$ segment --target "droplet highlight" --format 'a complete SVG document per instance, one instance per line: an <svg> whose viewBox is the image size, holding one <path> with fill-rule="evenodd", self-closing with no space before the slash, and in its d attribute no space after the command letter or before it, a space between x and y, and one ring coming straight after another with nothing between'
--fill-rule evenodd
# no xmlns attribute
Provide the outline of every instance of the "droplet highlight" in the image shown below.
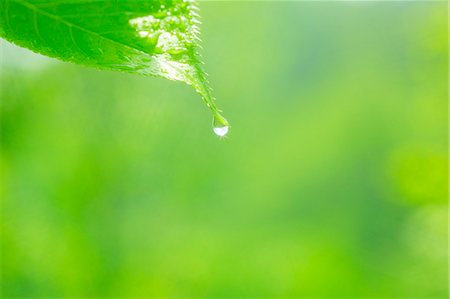
<svg viewBox="0 0 450 299"><path fill-rule="evenodd" d="M225 137L223 136L227 135L229 128L228 126L223 126L225 127L213 127L213 130L216 135L220 137Z"/></svg>

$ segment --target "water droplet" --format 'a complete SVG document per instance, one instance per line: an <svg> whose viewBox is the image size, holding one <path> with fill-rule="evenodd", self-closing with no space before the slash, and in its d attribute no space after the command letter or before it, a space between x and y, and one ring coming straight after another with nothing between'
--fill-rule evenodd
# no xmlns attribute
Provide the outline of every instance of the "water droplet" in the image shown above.
<svg viewBox="0 0 450 299"><path fill-rule="evenodd" d="M160 26L159 25L160 20L155 18L155 17L151 15L149 16L141 17L129 20L129 24L133 27L138 31L143 30L148 30L153 28L156 29Z"/></svg>
<svg viewBox="0 0 450 299"><path fill-rule="evenodd" d="M227 120L222 116L220 114L216 114L214 117L213 122L213 130L216 135L220 137L224 137L228 133L229 129L229 125Z"/></svg>
<svg viewBox="0 0 450 299"><path fill-rule="evenodd" d="M225 127L213 127L213 130L216 135L220 137L224 137L228 132L229 128L228 126L223 126Z"/></svg>
<svg viewBox="0 0 450 299"><path fill-rule="evenodd" d="M145 37L149 35L149 32L147 31L139 31L138 33L140 37Z"/></svg>
<svg viewBox="0 0 450 299"><path fill-rule="evenodd" d="M172 34L168 32L164 32L159 36L156 47L157 49L158 50L164 53L174 54L178 54L186 51L186 50L182 45L182 44L176 35L172 35Z"/></svg>
<svg viewBox="0 0 450 299"><path fill-rule="evenodd" d="M168 15L170 16L165 17L161 22L161 26L160 24L161 29L163 29L167 31L173 30L178 28L180 24L180 20L178 17Z"/></svg>

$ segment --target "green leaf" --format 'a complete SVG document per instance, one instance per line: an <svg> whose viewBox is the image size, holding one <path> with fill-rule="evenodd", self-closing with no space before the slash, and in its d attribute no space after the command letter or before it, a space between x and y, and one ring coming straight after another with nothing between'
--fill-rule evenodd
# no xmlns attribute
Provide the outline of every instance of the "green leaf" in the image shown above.
<svg viewBox="0 0 450 299"><path fill-rule="evenodd" d="M215 132L219 135L216 129L220 129L222 133L228 129L228 122L220 113L214 102L206 75L202 68L198 50L200 46L198 5L194 0L1 0L0 36L11 42L39 53L62 60L93 67L165 78L184 82L192 86L201 96L214 115Z"/></svg>

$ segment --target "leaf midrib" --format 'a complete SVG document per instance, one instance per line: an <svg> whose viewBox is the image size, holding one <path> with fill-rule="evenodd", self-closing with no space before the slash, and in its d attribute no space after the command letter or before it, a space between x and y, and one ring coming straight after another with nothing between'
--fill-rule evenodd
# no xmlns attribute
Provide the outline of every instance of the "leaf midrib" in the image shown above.
<svg viewBox="0 0 450 299"><path fill-rule="evenodd" d="M106 40L124 47L138 52L147 56L152 57L152 55L139 49L123 43L105 36L98 33L82 27L67 20L57 15L48 12L25 0L12 0L15 2L31 10L35 13L38 13L53 19L66 25L67 26L72 27L89 34L97 36Z"/></svg>

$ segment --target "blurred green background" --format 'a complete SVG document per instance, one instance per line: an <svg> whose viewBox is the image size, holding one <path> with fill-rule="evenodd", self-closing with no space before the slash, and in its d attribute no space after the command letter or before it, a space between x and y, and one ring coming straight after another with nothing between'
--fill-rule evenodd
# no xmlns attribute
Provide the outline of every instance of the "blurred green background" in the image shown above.
<svg viewBox="0 0 450 299"><path fill-rule="evenodd" d="M204 58L218 101L233 126L228 137L219 140L212 132L210 113L192 89L180 83L85 68L45 58L2 42L1 92L1 209L1 297L240 297L424 297L447 298L447 172L448 136L447 77L447 2L317 2L205 2L201 4L203 19Z"/></svg>

